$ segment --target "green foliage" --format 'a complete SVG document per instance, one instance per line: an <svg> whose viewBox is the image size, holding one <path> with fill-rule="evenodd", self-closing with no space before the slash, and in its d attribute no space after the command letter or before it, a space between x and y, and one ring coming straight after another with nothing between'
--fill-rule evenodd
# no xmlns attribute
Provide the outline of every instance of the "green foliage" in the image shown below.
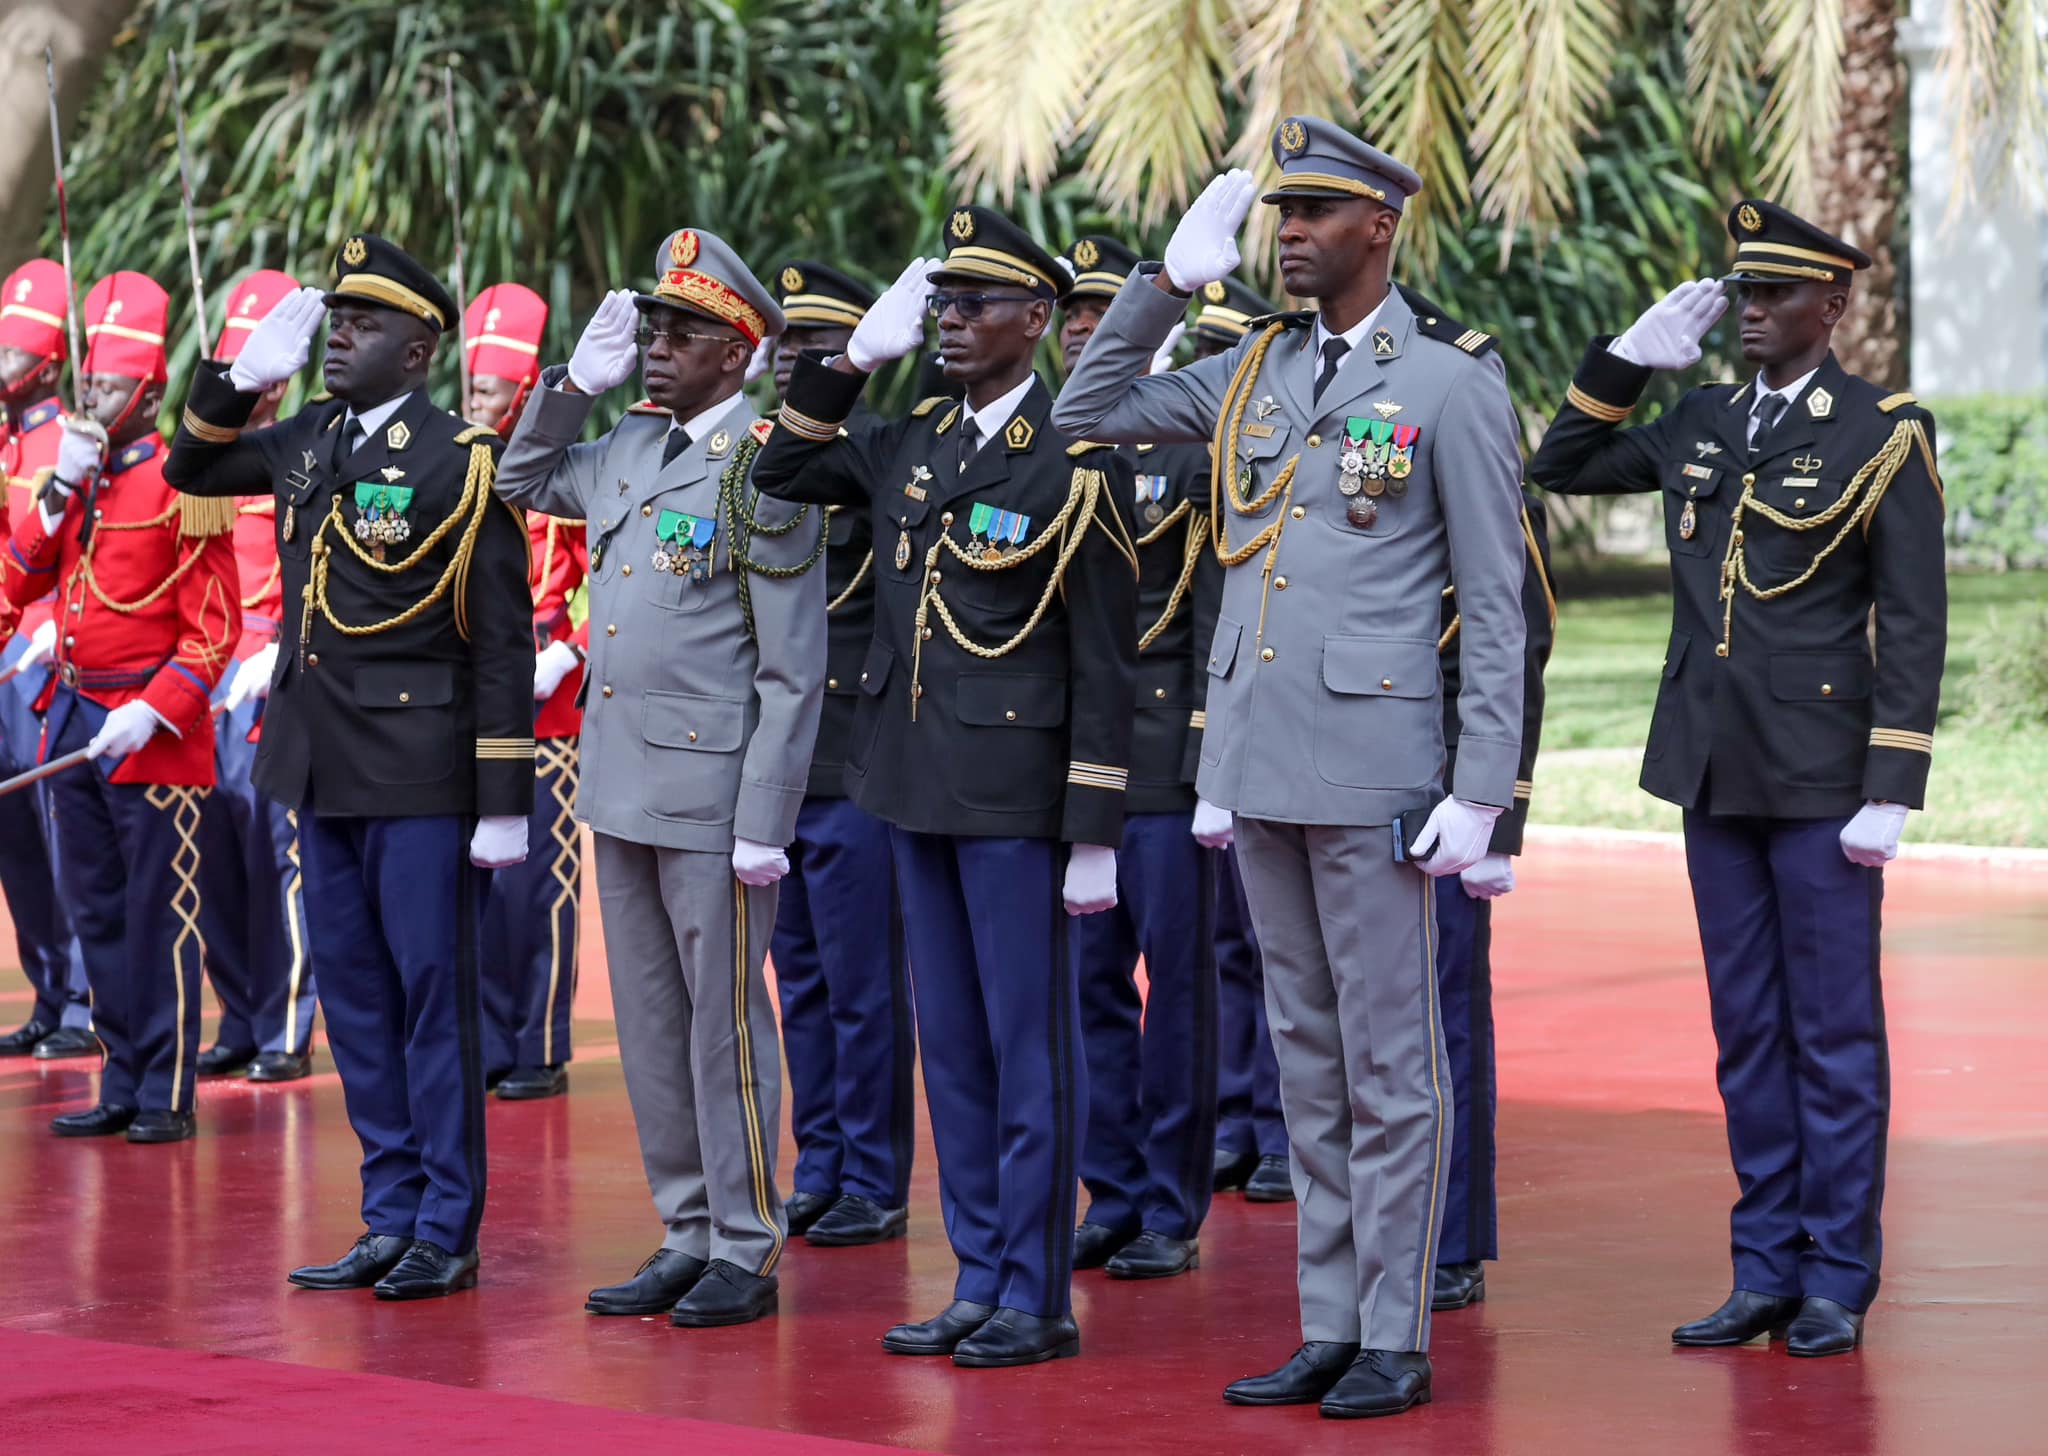
<svg viewBox="0 0 2048 1456"><path fill-rule="evenodd" d="M2048 399L2038 396L1986 396L1928 402L1937 422L1938 453L1947 507L1946 534L1952 563L2000 570L2048 565Z"/></svg>
<svg viewBox="0 0 2048 1456"><path fill-rule="evenodd" d="M2029 731L2048 728L2048 600L2037 601L1995 612L1975 645L1976 664L1969 682L1967 713L1972 720L2011 731Z"/></svg>

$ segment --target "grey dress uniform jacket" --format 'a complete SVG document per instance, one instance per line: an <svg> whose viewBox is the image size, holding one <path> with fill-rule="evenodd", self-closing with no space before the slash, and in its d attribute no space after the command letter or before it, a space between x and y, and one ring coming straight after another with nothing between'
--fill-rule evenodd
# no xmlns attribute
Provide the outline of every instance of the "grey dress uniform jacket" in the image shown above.
<svg viewBox="0 0 2048 1456"><path fill-rule="evenodd" d="M825 573L813 569L782 580L732 568L728 525L718 506L719 477L758 417L744 396L735 396L729 412L664 469L661 459L670 421L667 412L629 412L612 431L594 443L576 444L594 400L562 389L567 370L550 367L507 448L496 479L502 497L548 513L587 520L591 625L577 814L599 833L642 844L710 852L730 852L735 835L772 846L789 844L805 791L821 705L826 659ZM819 549L818 512L762 498L752 512L763 532L796 524L780 536L754 534L748 550L762 564L785 569L801 565ZM717 521L707 577L702 582L653 565L665 510Z"/></svg>

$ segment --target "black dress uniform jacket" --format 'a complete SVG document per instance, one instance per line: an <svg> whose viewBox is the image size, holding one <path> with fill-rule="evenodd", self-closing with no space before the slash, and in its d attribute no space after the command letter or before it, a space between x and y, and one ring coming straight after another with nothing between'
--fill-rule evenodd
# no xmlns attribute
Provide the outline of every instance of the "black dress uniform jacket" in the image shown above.
<svg viewBox="0 0 2048 1456"><path fill-rule="evenodd" d="M344 402L323 400L264 430L241 431L259 396L235 390L221 365L202 364L165 468L166 477L187 493L216 496L274 494L284 611L253 781L277 803L330 816L527 815L533 802L533 652L525 525L519 511L493 498L490 482L501 438L435 408L425 390L416 391L350 458L341 461ZM411 489L407 540L385 544L383 565L363 561L339 538L362 518L356 499L359 481ZM345 627L379 627L361 634L337 629L314 594L316 577L324 578L324 605Z"/></svg>
<svg viewBox="0 0 2048 1456"><path fill-rule="evenodd" d="M860 697L846 750L845 787L859 807L906 830L944 835L1054 838L1113 846L1121 841L1133 720L1137 583L1130 536L1131 470L1107 446L1078 445L1048 425L1050 394L1036 381L1001 437L987 440L959 473L955 400L927 399L904 420L838 433L864 382L807 356L797 362L777 427L752 467L755 486L770 496L869 510L874 543L875 627L856 681ZM1082 472L1096 472L1102 484L1093 514L1083 519L1078 505L1061 538L1080 537L1060 585L1051 584L1062 542L1051 542L1017 566L988 571L967 565L975 505L1029 516L1026 550L1053 529ZM992 656L962 648L944 618L949 612L961 635Z"/></svg>
<svg viewBox="0 0 2048 1456"><path fill-rule="evenodd" d="M1609 353L1604 338L1595 340L1527 473L1545 489L1579 495L1661 491L1674 588L1673 627L1646 750L1643 789L1693 811L1786 818L1844 817L1871 799L1921 806L1930 762L1946 640L1943 511L1931 416L1911 399L1846 373L1831 354L1753 454L1746 443L1753 382L1698 387L1646 427L1619 430L1652 372Z"/></svg>
<svg viewBox="0 0 2048 1456"><path fill-rule="evenodd" d="M1133 497L1139 564L1137 689L1127 810L1134 813L1188 812L1193 809L1207 679L1206 660L1221 595L1222 568L1211 547L1207 510L1210 466L1208 448L1198 444L1118 446L1136 475ZM1197 598L1206 604L1207 637L1198 632ZM1146 483L1147 477L1164 477L1158 499ZM1147 506L1158 509L1160 520L1147 520Z"/></svg>
<svg viewBox="0 0 2048 1456"><path fill-rule="evenodd" d="M858 677L875 629L875 585L874 532L866 507L828 507L826 570L827 615L827 674L819 728L807 785L807 797L836 798L848 795L845 780L846 746L851 737L859 698ZM882 419L858 403L844 425L852 433L879 427Z"/></svg>
<svg viewBox="0 0 2048 1456"><path fill-rule="evenodd" d="M1522 595L1526 627L1520 760L1512 805L1496 819L1489 846L1490 852L1507 855L1521 854L1531 798L1544 706L1544 672L1554 644L1557 615L1555 595L1551 580L1547 509L1540 499L1524 490L1524 534L1529 554ZM1462 673L1458 643L1461 625L1454 586L1445 590L1440 655L1444 684L1446 764L1445 780L1451 780L1461 728L1456 702Z"/></svg>

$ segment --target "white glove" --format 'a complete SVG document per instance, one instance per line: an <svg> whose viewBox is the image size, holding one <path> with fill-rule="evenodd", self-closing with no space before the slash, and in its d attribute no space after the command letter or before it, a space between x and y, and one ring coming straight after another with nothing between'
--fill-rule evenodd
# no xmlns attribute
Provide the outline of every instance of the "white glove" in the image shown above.
<svg viewBox="0 0 2048 1456"><path fill-rule="evenodd" d="M472 838L469 854L472 865L494 870L522 863L528 856L528 820L522 814L480 817Z"/></svg>
<svg viewBox="0 0 2048 1456"><path fill-rule="evenodd" d="M115 707L108 714L101 729L88 744L89 756L95 759L110 754L117 759L124 758L145 746L161 726L161 720L149 705L139 699Z"/></svg>
<svg viewBox="0 0 2048 1456"><path fill-rule="evenodd" d="M1236 168L1213 179L1180 219L1165 250L1164 267L1170 283L1182 293L1190 293L1235 271L1241 261L1237 238L1258 188L1250 172Z"/></svg>
<svg viewBox="0 0 2048 1456"><path fill-rule="evenodd" d="M1487 853L1494 822L1503 811L1498 807L1476 804L1453 797L1441 801L1433 810L1416 842L1408 847L1408 858L1432 878L1460 873L1478 863Z"/></svg>
<svg viewBox="0 0 2048 1456"><path fill-rule="evenodd" d="M326 310L322 290L306 286L283 299L255 326L229 370L229 381L239 392L256 394L299 373L309 362L313 337Z"/></svg>
<svg viewBox="0 0 2048 1456"><path fill-rule="evenodd" d="M1844 827L1839 837L1843 853L1851 863L1868 867L1880 867L1897 856L1903 826L1910 810L1902 804L1869 802L1864 805Z"/></svg>
<svg viewBox="0 0 2048 1456"><path fill-rule="evenodd" d="M1168 372L1173 366L1173 358L1175 350L1187 331L1187 324L1183 321L1174 324L1154 356L1149 372L1153 373Z"/></svg>
<svg viewBox="0 0 2048 1456"><path fill-rule="evenodd" d="M17 664L17 671L24 673L51 656L56 641L57 631L54 620L45 620L35 631Z"/></svg>
<svg viewBox="0 0 2048 1456"><path fill-rule="evenodd" d="M736 836L732 856L734 875L745 885L763 887L775 884L788 873L790 867L785 851L781 848Z"/></svg>
<svg viewBox="0 0 2048 1456"><path fill-rule="evenodd" d="M1106 846L1077 843L1072 845L1063 887L1063 898L1068 914L1076 916L1097 913L1113 908L1118 904L1116 851Z"/></svg>
<svg viewBox="0 0 2048 1456"><path fill-rule="evenodd" d="M747 366L742 383L749 386L765 375L771 367L775 351L775 340L765 336L756 346Z"/></svg>
<svg viewBox="0 0 2048 1456"><path fill-rule="evenodd" d="M561 684L574 670L580 660L574 648L566 640L552 643L537 655L533 699L538 702L551 698Z"/></svg>
<svg viewBox="0 0 2048 1456"><path fill-rule="evenodd" d="M1231 812L1198 797L1193 816L1192 835L1202 846L1218 850L1228 846L1234 841L1234 820Z"/></svg>
<svg viewBox="0 0 2048 1456"><path fill-rule="evenodd" d="M1512 858L1508 855L1489 852L1476 863L1461 872L1460 878L1465 891L1476 899L1491 900L1512 892L1515 887L1515 874Z"/></svg>
<svg viewBox="0 0 2048 1456"><path fill-rule="evenodd" d="M67 416L64 421L55 469L55 484L63 495L82 488L102 469L108 442L106 431L96 421L77 419Z"/></svg>
<svg viewBox="0 0 2048 1456"><path fill-rule="evenodd" d="M640 317L631 291L622 289L608 292L583 330L568 365L568 378L578 391L591 396L601 395L629 380L637 367L639 357L636 336Z"/></svg>
<svg viewBox="0 0 2048 1456"><path fill-rule="evenodd" d="M278 654L277 644L273 642L260 648L237 666L224 702L224 711L231 712L249 701L267 698Z"/></svg>
<svg viewBox="0 0 2048 1456"><path fill-rule="evenodd" d="M919 256L910 263L878 301L867 310L845 348L847 361L862 373L871 373L878 365L916 352L925 341L925 321L931 287L929 275L938 267L937 262Z"/></svg>
<svg viewBox="0 0 2048 1456"><path fill-rule="evenodd" d="M1697 363L1701 357L1700 341L1727 308L1728 300L1721 280L1709 278L1682 283L1645 311L1625 333L1610 342L1608 351L1636 365L1656 369L1681 369Z"/></svg>

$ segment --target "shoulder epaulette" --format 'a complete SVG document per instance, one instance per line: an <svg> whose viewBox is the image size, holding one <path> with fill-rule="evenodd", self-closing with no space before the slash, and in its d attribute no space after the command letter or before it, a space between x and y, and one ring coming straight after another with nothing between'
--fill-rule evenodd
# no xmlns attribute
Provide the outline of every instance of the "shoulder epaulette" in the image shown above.
<svg viewBox="0 0 2048 1456"><path fill-rule="evenodd" d="M188 538L208 538L226 535L233 531L238 514L237 501L232 497L201 497L179 493L177 498L179 515L179 535Z"/></svg>
<svg viewBox="0 0 2048 1456"><path fill-rule="evenodd" d="M314 405L329 403L334 399L331 393L325 390L321 390L312 395L307 402Z"/></svg>
<svg viewBox="0 0 2048 1456"><path fill-rule="evenodd" d="M1277 312L1255 317L1248 321L1247 329L1256 331L1276 323L1290 329L1312 327L1317 316L1314 311Z"/></svg>
<svg viewBox="0 0 2048 1456"><path fill-rule="evenodd" d="M1071 443L1067 448L1066 452L1068 456L1077 458L1091 452L1107 449L1113 449L1113 446L1100 442L1083 440Z"/></svg>
<svg viewBox="0 0 2048 1456"><path fill-rule="evenodd" d="M1437 314L1418 314L1416 321L1417 331L1426 337L1451 345L1475 357L1491 352L1497 347L1497 339L1491 334L1465 326L1447 317Z"/></svg>
<svg viewBox="0 0 2048 1456"><path fill-rule="evenodd" d="M1916 396L1909 392L1902 391L1890 395L1878 401L1876 407L1881 413L1890 414L1905 406L1917 403Z"/></svg>
<svg viewBox="0 0 2048 1456"><path fill-rule="evenodd" d="M932 396L920 400L911 410L911 417L920 418L927 416L942 404L949 402L949 396Z"/></svg>
<svg viewBox="0 0 2048 1456"><path fill-rule="evenodd" d="M454 443L459 446L471 445L482 439L494 438L498 435L494 429L481 425L470 425L459 433L454 439Z"/></svg>
<svg viewBox="0 0 2048 1456"><path fill-rule="evenodd" d="M757 419L748 428L748 432L758 443L766 444L774 427L774 421L767 419Z"/></svg>
<svg viewBox="0 0 2048 1456"><path fill-rule="evenodd" d="M626 413L633 414L647 414L666 415L671 413L654 404L651 400L643 399L629 406Z"/></svg>

